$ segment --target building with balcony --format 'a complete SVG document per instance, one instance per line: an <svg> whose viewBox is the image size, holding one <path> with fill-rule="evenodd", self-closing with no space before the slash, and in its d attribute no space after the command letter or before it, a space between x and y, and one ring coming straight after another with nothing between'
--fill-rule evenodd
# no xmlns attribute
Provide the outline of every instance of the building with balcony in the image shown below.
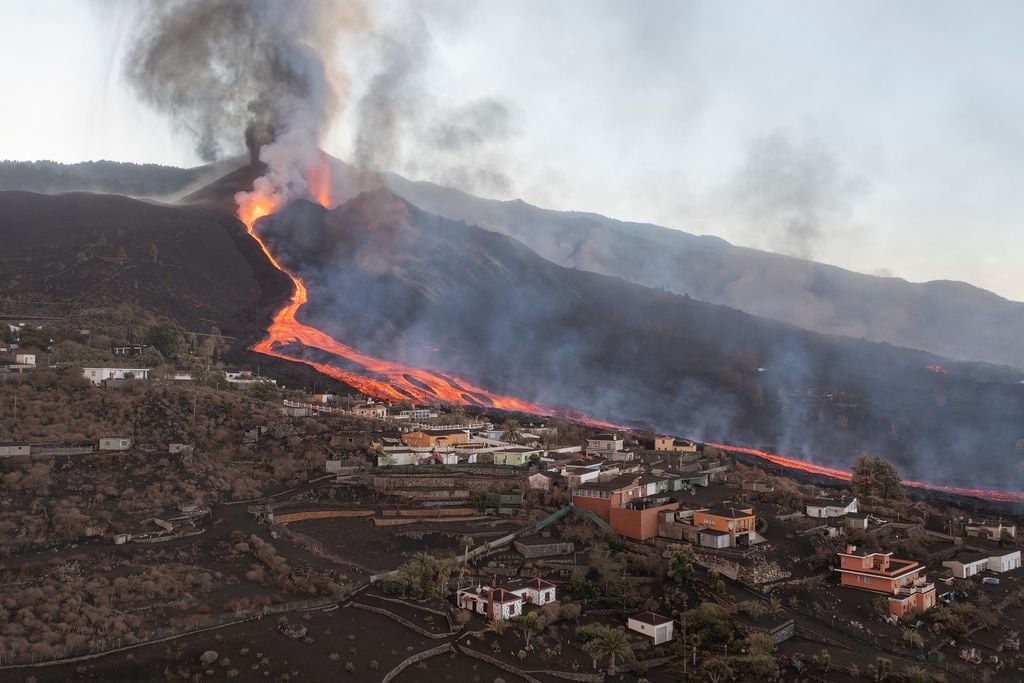
<svg viewBox="0 0 1024 683"><path fill-rule="evenodd" d="M891 552L886 553L859 550L854 546L847 546L845 552L838 553L840 566L833 570L840 574L840 586L872 592L888 596L890 614L900 617L906 614L925 612L936 605L935 585L927 581L923 573L924 567L916 561L893 558Z"/></svg>
<svg viewBox="0 0 1024 683"><path fill-rule="evenodd" d="M703 537L714 539L713 543L701 540L701 544L716 547L730 547L738 545L749 545L757 542L758 538L756 531L756 517L752 508L727 504L720 504L713 507L694 511L692 524L700 529Z"/></svg>
<svg viewBox="0 0 1024 683"><path fill-rule="evenodd" d="M659 513L678 509L678 503L666 496L646 496L646 486L641 484L641 476L634 474L623 474L604 481L595 481L583 483L573 491L572 506L591 511L607 523L619 534L638 540L644 540L657 536L658 530Z"/></svg>

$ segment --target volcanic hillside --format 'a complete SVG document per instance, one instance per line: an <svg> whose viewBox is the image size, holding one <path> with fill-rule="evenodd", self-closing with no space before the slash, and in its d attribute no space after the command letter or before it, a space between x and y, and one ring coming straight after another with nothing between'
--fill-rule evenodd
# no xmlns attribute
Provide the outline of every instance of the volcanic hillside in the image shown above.
<svg viewBox="0 0 1024 683"><path fill-rule="evenodd" d="M332 211L301 201L257 223L257 229L285 265L299 274L310 288L310 303L299 316L361 350L417 366L451 371L483 386L546 404L577 407L599 418L634 421L694 436L776 446L779 452L812 454L819 463L844 466L865 449L895 458L906 474L958 485L981 483L985 471L1000 471L1000 486L1019 486L1024 479L1014 447L1023 434L1018 419L1024 409L1024 389L1019 372L977 365L952 363L926 353L847 338L829 337L675 294L553 264L511 238L459 222L437 218L383 191L365 194Z"/></svg>
<svg viewBox="0 0 1024 683"><path fill-rule="evenodd" d="M838 334L925 350L954 358L1024 367L1024 306L963 282L938 281L918 284L895 278L866 275L827 265L733 245L721 239L647 224L619 221L591 213L550 211L519 201L494 201L426 182L414 182L389 173L382 179L397 195L438 216L469 222L519 239L549 261L568 267L616 276L645 286L660 288L827 334ZM228 211L232 196L260 173L230 162L190 169L104 162L63 165L50 162L0 162L0 189L21 189L42 192L85 190L145 196L187 196L189 201L212 203ZM363 176L346 163L332 159L333 197L347 199L379 182ZM196 187L219 170L227 175L205 186Z"/></svg>
<svg viewBox="0 0 1024 683"><path fill-rule="evenodd" d="M717 237L698 235L648 224L619 221L592 213L551 211L522 202L481 199L449 188L389 175L387 181L393 191L425 210L456 220L462 220L518 238L546 258L561 265L611 275L647 286L661 288L827 334L839 334L929 351L948 357L1024 367L1024 303L1014 302L964 282L942 281L912 283L899 278L868 275L810 261L733 245Z"/></svg>
<svg viewBox="0 0 1024 683"><path fill-rule="evenodd" d="M259 334L262 306L278 301L286 292L272 287L282 283L237 220L228 214L195 208L162 205L118 196L85 194L45 195L23 192L0 192L0 288L0 295L27 301L61 301L80 308L132 303L166 316L192 330L203 331L215 325L228 334ZM271 292L271 299L266 299L255 274Z"/></svg>

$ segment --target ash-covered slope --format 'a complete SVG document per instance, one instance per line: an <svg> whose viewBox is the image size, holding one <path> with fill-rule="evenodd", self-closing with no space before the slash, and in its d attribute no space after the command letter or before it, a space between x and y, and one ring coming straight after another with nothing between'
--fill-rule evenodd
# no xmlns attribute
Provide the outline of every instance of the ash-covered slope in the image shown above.
<svg viewBox="0 0 1024 683"><path fill-rule="evenodd" d="M171 166L108 161L93 161L68 164L51 161L5 161L0 161L0 190L26 191L44 193L91 192L139 197L170 198L185 192L192 186L204 185L239 165L236 159L186 169Z"/></svg>
<svg viewBox="0 0 1024 683"><path fill-rule="evenodd" d="M780 452L811 455L819 463L846 466L862 451L880 452L894 458L909 476L959 485L1016 486L1023 482L1014 445L1024 434L1018 419L1024 412L1024 389L1019 372L966 364L952 364L926 353L852 339L828 337L675 294L553 264L507 236L430 215L384 192L366 194L332 211L300 201L256 226L283 262L306 280L311 302L299 315L365 352L419 366L451 371L486 387L545 404L577 407L599 418L636 422L701 437L775 446ZM927 369L944 362L949 375Z"/></svg>
<svg viewBox="0 0 1024 683"><path fill-rule="evenodd" d="M967 283L947 281L911 283L899 278L866 275L815 262L732 245L720 238L696 235L653 225L620 221L591 213L548 211L518 200L505 202L478 198L452 189L389 175L386 181L394 192L427 211L453 219L470 222L517 238L548 259L561 265L611 275L647 286L661 288L827 334L839 334L930 351L948 357L1024 367L1024 303L1013 302Z"/></svg>
<svg viewBox="0 0 1024 683"><path fill-rule="evenodd" d="M267 286L279 285L275 295L284 295L274 271L238 222L229 214L195 208L170 206L115 196L80 193L52 195L0 191L0 296L31 300L74 302L84 307L133 303L167 316L193 330L205 330L216 324L227 334L238 334L258 324L260 306L266 304L260 282Z"/></svg>

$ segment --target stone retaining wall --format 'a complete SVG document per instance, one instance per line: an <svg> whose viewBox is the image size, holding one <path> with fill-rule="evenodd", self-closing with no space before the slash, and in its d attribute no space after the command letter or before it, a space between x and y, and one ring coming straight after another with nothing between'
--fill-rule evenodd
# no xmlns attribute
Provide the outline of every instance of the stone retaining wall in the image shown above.
<svg viewBox="0 0 1024 683"><path fill-rule="evenodd" d="M323 510L321 511L312 511L277 514L274 515L274 522L278 524L287 524L293 522L321 519L370 517L374 515L375 511L361 510Z"/></svg>
<svg viewBox="0 0 1024 683"><path fill-rule="evenodd" d="M350 606L356 608L377 613L387 617L425 637L436 639L449 638L458 632L449 632L435 633L423 628L388 610L380 607L353 602Z"/></svg>
<svg viewBox="0 0 1024 683"><path fill-rule="evenodd" d="M453 647L451 643L445 643L438 646L413 655L404 660L397 665L381 679L381 683L388 683L396 677L403 671L410 666L419 662L444 653L452 651Z"/></svg>
<svg viewBox="0 0 1024 683"><path fill-rule="evenodd" d="M539 680L531 676L524 671L517 668L500 660L462 645L456 645L457 650L466 655L492 665L502 670L517 676L529 683L542 683Z"/></svg>

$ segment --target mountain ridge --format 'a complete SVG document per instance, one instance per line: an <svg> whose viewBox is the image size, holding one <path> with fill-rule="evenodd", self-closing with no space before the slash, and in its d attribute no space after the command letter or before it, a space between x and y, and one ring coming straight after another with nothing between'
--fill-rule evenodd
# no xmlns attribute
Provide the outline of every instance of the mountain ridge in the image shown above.
<svg viewBox="0 0 1024 683"><path fill-rule="evenodd" d="M423 181L410 181L394 174L384 174L382 182L411 203L439 216L466 221L519 239L545 258L560 265L612 275L653 288L661 288L827 334L841 335L925 350L947 358L1024 367L1024 346L1015 341L1024 337L1024 305L970 284L947 279L915 284L904 279L858 273L840 267L734 245L715 236L693 234L651 224L622 221L583 211L562 212L536 207L521 200L489 200ZM333 194L342 201L373 185L374 181L340 160L332 159ZM203 202L220 195L224 210L233 192L216 193L219 180L190 193L189 201ZM226 176L248 179L252 174L242 166ZM245 183L235 182L232 189L242 189Z"/></svg>

